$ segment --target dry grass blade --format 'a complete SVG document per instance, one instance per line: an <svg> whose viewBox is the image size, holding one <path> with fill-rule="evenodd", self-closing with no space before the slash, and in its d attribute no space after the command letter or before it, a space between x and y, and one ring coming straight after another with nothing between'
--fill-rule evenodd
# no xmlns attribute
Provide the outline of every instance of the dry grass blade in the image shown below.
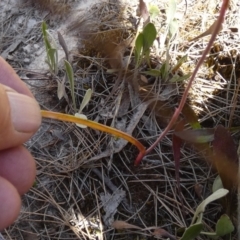
<svg viewBox="0 0 240 240"><path fill-rule="evenodd" d="M161 228L157 228L152 232L154 233L152 233L154 237L158 239L159 238L165 237L171 240L176 240L178 239L174 236L170 234L165 230Z"/></svg>
<svg viewBox="0 0 240 240"><path fill-rule="evenodd" d="M127 223L128 222L117 220L119 221L115 221L112 223L112 227L119 230L124 229L134 229L143 230L143 229L135 225Z"/></svg>
<svg viewBox="0 0 240 240"><path fill-rule="evenodd" d="M39 8L40 10L49 11L52 13L61 15L69 13L71 8L70 6L71 5L66 2L55 0L20 0L25 4L31 4L35 7Z"/></svg>
<svg viewBox="0 0 240 240"><path fill-rule="evenodd" d="M190 42L195 41L206 36L211 35L214 31L217 24L217 20L218 21L217 19L206 31L194 38L188 41ZM222 29L222 24L221 27L220 26L219 33Z"/></svg>

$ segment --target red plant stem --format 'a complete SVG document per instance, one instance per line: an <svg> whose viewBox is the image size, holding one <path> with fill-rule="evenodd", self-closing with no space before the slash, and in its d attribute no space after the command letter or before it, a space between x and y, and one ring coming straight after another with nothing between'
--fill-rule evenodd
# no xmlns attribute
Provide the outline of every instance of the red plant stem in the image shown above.
<svg viewBox="0 0 240 240"><path fill-rule="evenodd" d="M170 130L177 120L186 102L187 97L190 89L197 73L200 67L203 63L207 55L210 50L213 43L216 38L217 35L221 28L224 18L229 2L229 0L223 0L223 2L217 22L217 23L210 39L208 44L196 66L191 77L185 90L179 105L177 109L175 111L169 123L165 129L159 136L155 142L147 149L145 154L149 154L159 143L167 134L169 130ZM144 155L140 152L136 159L134 165L139 165Z"/></svg>
<svg viewBox="0 0 240 240"><path fill-rule="evenodd" d="M144 157L146 149L145 148L139 141L130 135L117 129L98 123L93 121L76 117L72 115L64 114L56 112L41 110L41 113L43 117L53 119L58 120L75 123L81 124L89 127L93 129L97 130L114 135L115 136L122 138L136 146L139 149L140 153L140 155L141 153Z"/></svg>

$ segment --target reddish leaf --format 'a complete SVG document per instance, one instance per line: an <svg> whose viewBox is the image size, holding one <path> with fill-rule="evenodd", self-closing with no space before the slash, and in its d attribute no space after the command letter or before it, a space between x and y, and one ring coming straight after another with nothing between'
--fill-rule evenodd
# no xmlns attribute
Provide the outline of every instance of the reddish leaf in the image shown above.
<svg viewBox="0 0 240 240"><path fill-rule="evenodd" d="M175 132L174 134L181 139L192 143L204 143L211 142L214 138L214 129L196 129L192 130L186 130Z"/></svg>
<svg viewBox="0 0 240 240"><path fill-rule="evenodd" d="M237 185L238 171L238 159L237 150L233 140L230 134L222 125L218 125L215 131L213 145L213 150L214 154L213 156L214 164L221 178L224 188L228 189L230 191L234 189Z"/></svg>

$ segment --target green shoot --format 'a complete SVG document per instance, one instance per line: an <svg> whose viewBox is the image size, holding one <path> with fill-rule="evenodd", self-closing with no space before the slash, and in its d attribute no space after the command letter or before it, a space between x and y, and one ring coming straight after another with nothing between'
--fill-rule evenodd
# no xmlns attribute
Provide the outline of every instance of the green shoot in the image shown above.
<svg viewBox="0 0 240 240"><path fill-rule="evenodd" d="M84 108L89 102L91 98L92 94L92 90L90 89L88 89L85 94L79 109L78 113L75 113L75 116L83 119L87 119L87 116L83 114L81 114L81 113ZM88 126L80 124L77 123L76 125L81 128L85 128Z"/></svg>
<svg viewBox="0 0 240 240"><path fill-rule="evenodd" d="M75 95L74 80L74 75L72 67L70 63L66 60L64 61L65 65L66 72L70 85L71 94L74 108L74 112L76 113L77 111L76 104Z"/></svg>
<svg viewBox="0 0 240 240"><path fill-rule="evenodd" d="M212 202L218 199L224 197L227 193L228 195L228 190L222 188L217 190L202 202L197 208L193 218L192 221L191 225L186 229L183 235L180 240L189 240L194 239L200 234L208 235L214 237L217 239L222 236L226 235L230 233L234 230L234 227L231 221L227 215L225 214L221 216L216 225L216 229L215 232L203 232L203 224L202 222L203 218L203 214L207 205Z"/></svg>
<svg viewBox="0 0 240 240"><path fill-rule="evenodd" d="M46 62L48 65L51 73L55 75L57 75L58 71L58 53L56 48L56 44L53 37L51 35L47 29L47 26L45 22L43 22L42 25L42 30L44 42L46 50L47 56ZM51 43L52 41L52 45Z"/></svg>
<svg viewBox="0 0 240 240"><path fill-rule="evenodd" d="M136 39L135 44L135 59L137 67L140 65L144 56L147 60L149 63L149 59L150 49L152 46L157 35L157 31L153 23L148 23L144 28L142 32L139 33Z"/></svg>
<svg viewBox="0 0 240 240"><path fill-rule="evenodd" d="M151 19L155 19L160 13L160 8L159 10L158 6L154 5L150 5L149 7L149 11L150 17Z"/></svg>
<svg viewBox="0 0 240 240"><path fill-rule="evenodd" d="M89 102L91 98L92 94L92 90L90 89L88 89L85 94L81 104L80 107L78 114L79 113L80 114L85 107Z"/></svg>

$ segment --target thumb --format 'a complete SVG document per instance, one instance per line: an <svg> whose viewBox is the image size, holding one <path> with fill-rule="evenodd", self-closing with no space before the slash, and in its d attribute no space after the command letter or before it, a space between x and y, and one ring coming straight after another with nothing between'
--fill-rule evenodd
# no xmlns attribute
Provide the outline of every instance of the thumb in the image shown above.
<svg viewBox="0 0 240 240"><path fill-rule="evenodd" d="M35 99L25 95L18 93L12 89L4 85L0 84L0 150L20 145L28 140L34 133L39 127L41 123L41 118L40 109L38 104Z"/></svg>

